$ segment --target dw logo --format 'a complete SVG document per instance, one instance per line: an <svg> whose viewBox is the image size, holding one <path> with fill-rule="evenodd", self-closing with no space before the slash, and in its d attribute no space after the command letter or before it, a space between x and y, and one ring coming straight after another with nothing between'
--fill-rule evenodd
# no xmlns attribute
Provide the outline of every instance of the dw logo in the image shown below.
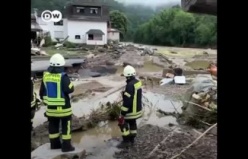
<svg viewBox="0 0 248 159"><path fill-rule="evenodd" d="M56 10L52 11L46 10L44 11L43 11L41 15L41 19L45 22L52 22L50 21L55 22L60 22L58 21L62 20L62 13L60 11Z"/></svg>

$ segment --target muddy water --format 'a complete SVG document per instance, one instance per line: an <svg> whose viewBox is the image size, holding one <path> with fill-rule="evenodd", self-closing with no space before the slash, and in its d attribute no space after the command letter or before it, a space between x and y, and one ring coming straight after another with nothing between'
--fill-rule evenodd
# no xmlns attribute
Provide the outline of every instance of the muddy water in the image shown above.
<svg viewBox="0 0 248 159"><path fill-rule="evenodd" d="M120 151L115 147L120 141L121 133L118 126L117 127L117 122L102 122L95 128L88 130L84 132L74 133L73 136L73 143L76 144L85 149L88 155L86 159L112 159L115 152ZM167 124L172 124L177 125L176 119L171 116L165 116L157 112L158 109L168 112L172 112L176 111L181 112L181 108L182 104L180 101L172 101L164 95L151 93L152 92L145 92L143 100L144 102L144 110L145 110L143 118L137 120L138 127L147 124L157 125L163 127L169 126ZM116 95L105 99L107 100L117 98L119 94L112 94ZM87 108L84 109L87 110Z"/></svg>
<svg viewBox="0 0 248 159"><path fill-rule="evenodd" d="M155 72L162 71L163 67L161 67L155 64L151 61L146 61L144 64L144 66L140 68L136 68L136 71L139 72ZM117 69L116 73L121 74L123 70L123 67L122 66L118 66Z"/></svg>
<svg viewBox="0 0 248 159"><path fill-rule="evenodd" d="M208 66L210 62L205 60L198 60L190 62L189 62L184 65L187 66L191 67L191 68L196 70L201 69L206 69Z"/></svg>
<svg viewBox="0 0 248 159"><path fill-rule="evenodd" d="M93 76L98 74L102 76L104 76L112 74L121 74L123 70L123 67L121 66L100 66L89 69L80 69L79 72L81 78L85 78ZM137 72L155 72L162 71L163 68L154 64L152 61L146 61L144 64L144 66L140 68L136 68Z"/></svg>
<svg viewBox="0 0 248 159"><path fill-rule="evenodd" d="M100 95L104 98L100 98L97 94L95 98L89 99L86 98L76 103L73 103L73 114L77 116L78 117L80 117L84 115L90 114L92 110L99 108L101 104L108 103L106 102L111 102L111 103L118 100L120 96L120 91L116 91L118 92L112 94L105 97L104 97L104 93L103 95Z"/></svg>
<svg viewBox="0 0 248 159"><path fill-rule="evenodd" d="M144 95L143 102L144 104L145 114L141 122L140 121L140 125L146 124L150 124L160 126L167 126L168 124L172 124L176 125L178 124L175 117L171 116L165 116L157 112L159 109L165 112L170 113L174 112L179 113L183 112L182 111L181 106L182 108L182 103L183 102L179 101L172 100L164 95L150 92L146 92L142 95Z"/></svg>
<svg viewBox="0 0 248 159"><path fill-rule="evenodd" d="M119 138L121 135L120 131L117 125L117 122L111 122L107 123L102 123L97 127L82 133L77 133L73 134L73 138L72 139L74 144L76 144L81 147L85 149L88 155L87 155L86 159L113 159L113 157L112 157L116 151L120 151L116 148L116 146L119 142Z"/></svg>

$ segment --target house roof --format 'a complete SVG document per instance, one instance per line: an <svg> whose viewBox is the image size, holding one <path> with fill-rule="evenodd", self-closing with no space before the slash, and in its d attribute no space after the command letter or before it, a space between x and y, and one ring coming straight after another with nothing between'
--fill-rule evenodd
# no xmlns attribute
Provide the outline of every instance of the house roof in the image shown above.
<svg viewBox="0 0 248 159"><path fill-rule="evenodd" d="M73 5L77 5L81 6L79 5L88 6L101 6L104 4L98 0L94 1L80 0L73 0L68 4Z"/></svg>
<svg viewBox="0 0 248 159"><path fill-rule="evenodd" d="M87 16L73 15L69 15L71 16L67 16L68 20L73 20L86 21L90 21L101 22L105 22L109 20L109 18L107 17L100 17L102 16L96 17Z"/></svg>
<svg viewBox="0 0 248 159"><path fill-rule="evenodd" d="M102 30L96 29L90 29L90 30L85 33L88 34L96 34L105 35L104 32L100 31Z"/></svg>
<svg viewBox="0 0 248 159"><path fill-rule="evenodd" d="M66 10L66 18L68 18L70 20L94 21L98 21L102 22L109 21L109 9L107 5L98 1L85 2L85 0L83 1L79 0L77 1L73 1L68 4L67 3ZM76 6L84 6L97 7L101 7L101 16L97 16L97 17L92 16L74 15L73 12L73 7L75 7Z"/></svg>

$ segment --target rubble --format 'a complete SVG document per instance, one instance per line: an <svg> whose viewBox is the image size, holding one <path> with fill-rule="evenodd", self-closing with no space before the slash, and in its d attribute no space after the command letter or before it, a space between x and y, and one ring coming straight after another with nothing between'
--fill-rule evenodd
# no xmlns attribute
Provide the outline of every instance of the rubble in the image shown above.
<svg viewBox="0 0 248 159"><path fill-rule="evenodd" d="M141 56L150 55L154 55L155 52L153 48L146 47L142 50L141 51L141 55L140 53Z"/></svg>
<svg viewBox="0 0 248 159"><path fill-rule="evenodd" d="M166 73L167 72L163 72L163 75L166 77L160 81L160 85L163 85L171 83L178 84L186 84L186 78L187 77L183 76L183 70L181 68L175 67L177 68L173 68Z"/></svg>
<svg viewBox="0 0 248 159"><path fill-rule="evenodd" d="M175 76L174 79L174 83L177 84L186 84L186 80L185 76Z"/></svg>
<svg viewBox="0 0 248 159"><path fill-rule="evenodd" d="M31 49L31 56L48 56L48 55L45 51L40 49L41 48L33 47Z"/></svg>
<svg viewBox="0 0 248 159"><path fill-rule="evenodd" d="M178 158L183 159L195 158L208 159L217 159L217 143L216 134L209 134L202 136L200 136L193 131L188 128L183 128L179 129L173 126L172 129L167 129L155 126L149 125L145 125L138 129L137 140L136 138L136 143L132 148L128 149L124 149L119 152L115 153L115 158L122 159L132 158L139 159L172 159L176 155L180 154L183 150L193 143L194 145L189 148L182 153ZM193 142L197 140L197 142ZM200 139L197 138L201 137Z"/></svg>
<svg viewBox="0 0 248 159"><path fill-rule="evenodd" d="M182 118L184 122L198 128L210 125L216 122L217 120L217 82L216 82L212 79L211 75L198 75L193 81L191 87L192 88L189 88L185 94L184 100L184 104Z"/></svg>

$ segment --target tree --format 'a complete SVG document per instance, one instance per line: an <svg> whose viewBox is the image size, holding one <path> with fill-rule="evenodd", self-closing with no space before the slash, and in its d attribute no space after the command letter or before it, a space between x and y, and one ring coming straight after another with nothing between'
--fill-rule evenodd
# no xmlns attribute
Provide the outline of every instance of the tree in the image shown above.
<svg viewBox="0 0 248 159"><path fill-rule="evenodd" d="M118 29L121 33L121 37L123 38L125 33L127 32L128 19L126 18L128 17L124 16L126 15L117 10L112 11L110 12L110 16L111 26L114 28Z"/></svg>
<svg viewBox="0 0 248 159"><path fill-rule="evenodd" d="M173 46L198 46L203 47L201 46L207 47L211 46L216 47L217 23L216 17L203 15L198 15L184 12L183 10L178 7L174 7L169 9L165 9L156 15L147 22L139 26L134 36L134 42L139 43Z"/></svg>

